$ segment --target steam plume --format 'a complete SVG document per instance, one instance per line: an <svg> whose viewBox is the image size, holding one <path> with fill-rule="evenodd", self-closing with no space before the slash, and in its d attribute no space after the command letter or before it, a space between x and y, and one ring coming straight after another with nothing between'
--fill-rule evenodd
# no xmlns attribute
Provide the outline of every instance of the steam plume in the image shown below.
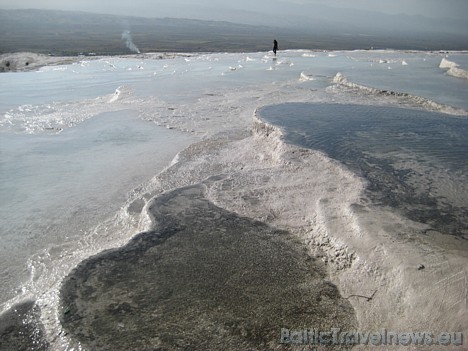
<svg viewBox="0 0 468 351"><path fill-rule="evenodd" d="M140 53L140 51L137 46L133 43L131 34L129 30L127 30L122 33L122 39L126 41L126 45L131 51L136 53Z"/></svg>

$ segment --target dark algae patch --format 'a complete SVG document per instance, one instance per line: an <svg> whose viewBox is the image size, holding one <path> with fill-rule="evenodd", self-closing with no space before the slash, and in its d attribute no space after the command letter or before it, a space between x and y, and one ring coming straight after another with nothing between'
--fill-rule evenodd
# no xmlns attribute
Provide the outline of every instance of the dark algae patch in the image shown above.
<svg viewBox="0 0 468 351"><path fill-rule="evenodd" d="M68 276L61 289L61 323L74 343L79 343L89 350L252 350L289 349L290 345L280 345L281 328L300 329L310 328L351 330L357 327L354 311L349 302L341 297L336 287L326 280L324 268L308 254L306 247L288 232L277 230L261 222L242 217L218 207L204 197L205 186L201 184L172 191L157 197L149 209L157 224L153 231L141 233L122 248L102 253L85 261Z"/></svg>

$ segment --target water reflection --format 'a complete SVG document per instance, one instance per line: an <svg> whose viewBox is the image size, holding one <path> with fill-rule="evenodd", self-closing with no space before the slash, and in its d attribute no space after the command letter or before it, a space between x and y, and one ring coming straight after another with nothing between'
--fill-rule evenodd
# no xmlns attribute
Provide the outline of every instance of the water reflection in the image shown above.
<svg viewBox="0 0 468 351"><path fill-rule="evenodd" d="M342 162L369 181L368 193L375 203L394 207L400 210L411 219L429 224L441 232L465 236L468 232L468 141L466 137L468 130L468 120L437 113L399 108L357 105L290 103L265 107L260 110L260 115L267 121L283 128L288 142L325 152L329 156Z"/></svg>

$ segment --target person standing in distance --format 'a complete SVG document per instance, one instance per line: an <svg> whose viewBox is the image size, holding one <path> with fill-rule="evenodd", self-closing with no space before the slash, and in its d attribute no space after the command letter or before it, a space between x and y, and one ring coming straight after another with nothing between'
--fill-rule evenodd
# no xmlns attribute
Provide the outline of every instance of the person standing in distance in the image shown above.
<svg viewBox="0 0 468 351"><path fill-rule="evenodd" d="M276 55L276 53L278 49L278 44L277 40L274 40L273 43L273 50L275 57Z"/></svg>

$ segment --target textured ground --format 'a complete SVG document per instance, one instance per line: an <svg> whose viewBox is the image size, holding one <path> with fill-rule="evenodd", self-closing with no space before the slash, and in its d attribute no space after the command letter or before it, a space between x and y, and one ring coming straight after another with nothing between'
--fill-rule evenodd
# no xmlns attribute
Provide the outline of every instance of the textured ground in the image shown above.
<svg viewBox="0 0 468 351"><path fill-rule="evenodd" d="M73 338L91 350L263 350L280 348L280 328L306 329L313 326L322 330L338 327L347 330L357 327L353 309L348 300L342 298L336 286L327 280L322 262L311 257L306 246L286 231L280 231L261 222L242 217L217 207L205 198L206 185L202 184L174 190L159 196L148 209L158 223L154 231L140 234L122 249L103 253L82 263L70 276L62 288L63 313L62 322Z"/></svg>

